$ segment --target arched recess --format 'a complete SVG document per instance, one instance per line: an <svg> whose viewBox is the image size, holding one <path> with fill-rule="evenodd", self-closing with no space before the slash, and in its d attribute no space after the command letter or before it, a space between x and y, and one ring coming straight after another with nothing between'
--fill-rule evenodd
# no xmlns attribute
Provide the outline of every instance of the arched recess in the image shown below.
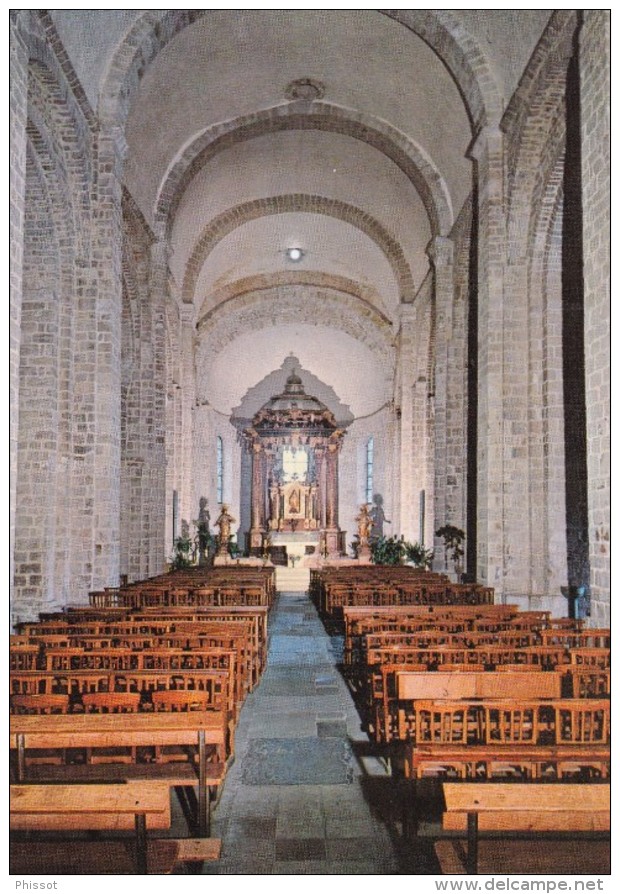
<svg viewBox="0 0 620 894"><path fill-rule="evenodd" d="M407 176L419 194L427 212L433 235L448 235L453 222L452 204L445 181L429 157L413 141L385 122L363 113L322 102L293 102L286 106L279 106L209 128L200 134L185 148L169 170L158 195L154 217L154 225L159 231L172 227L176 210L186 188L196 174L219 153L238 143L271 133L292 130L318 130L346 135L362 141L375 148L392 160Z"/></svg>
<svg viewBox="0 0 620 894"><path fill-rule="evenodd" d="M301 194L289 194L254 200L231 208L214 218L200 235L188 261L181 293L183 302L189 304L194 303L196 282L206 259L217 243L244 223L266 216L291 212L321 214L332 216L357 228L375 242L387 258L397 282L401 301L409 304L415 297L415 288L410 269L400 245L382 225L359 208L344 202L320 196Z"/></svg>

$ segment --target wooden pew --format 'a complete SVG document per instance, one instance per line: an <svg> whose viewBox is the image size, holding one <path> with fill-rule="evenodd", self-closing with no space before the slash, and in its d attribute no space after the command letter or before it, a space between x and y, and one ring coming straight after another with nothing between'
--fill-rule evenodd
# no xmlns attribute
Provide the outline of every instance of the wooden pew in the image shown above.
<svg viewBox="0 0 620 894"><path fill-rule="evenodd" d="M19 784L10 786L10 831L62 831L93 830L114 832L135 829L136 841L136 873L147 874L147 830L169 829L171 822L169 788L158 783L134 782L120 785L55 785Z"/></svg>
<svg viewBox="0 0 620 894"><path fill-rule="evenodd" d="M167 783L143 780L124 783L81 784L11 785L10 790L10 827L13 833L10 845L10 871L14 874L52 873L65 874L81 874L170 873L181 863L197 863L219 859L222 844L219 839L170 838L155 840L147 837L147 831L170 828L170 801ZM135 846L129 847L129 841L117 840L94 841L72 838L71 842L38 840L34 848L32 841L19 841L16 832L97 830L115 832L135 829Z"/></svg>
<svg viewBox="0 0 620 894"><path fill-rule="evenodd" d="M413 781L429 774L444 777L451 775L463 779L518 777L524 779L608 779L610 770L609 701L593 699L485 699L448 699L413 701L413 719L408 726L408 738L402 746L404 776Z"/></svg>
<svg viewBox="0 0 620 894"><path fill-rule="evenodd" d="M495 841L480 839L479 833L499 833L505 838L525 833L539 837L546 833L560 833L573 839L568 849L555 841L552 846L556 871L600 874L609 870L610 847L590 840L579 840L578 833L608 833L610 829L610 786L606 784L545 784L443 783L445 809L443 816L443 830L451 832L467 832L467 851L464 855L455 841L437 841L435 849L444 873L465 872L475 874L481 870L485 874L546 871L537 867L526 844L521 840L517 866L506 864L506 848L498 848ZM584 861L583 850L596 860Z"/></svg>
<svg viewBox="0 0 620 894"><path fill-rule="evenodd" d="M415 703L420 700L447 699L485 699L494 698L559 699L562 693L562 675L553 671L534 673L526 670L507 673L495 671L463 671L459 673L438 671L422 672L411 672L402 667L389 666L381 671L387 676L394 673L394 681L391 687L395 694L394 702L387 702L383 719L386 741L396 738L402 741L410 739L415 727ZM390 681L386 681L385 690L390 692Z"/></svg>
<svg viewBox="0 0 620 894"><path fill-rule="evenodd" d="M65 749L146 748L166 746L183 746L196 748L198 757L198 824L200 837L206 836L209 825L209 788L222 780L227 754L228 732L224 715L217 712L189 711L185 712L137 713L124 715L119 724L119 717L112 714L101 714L25 716L12 715L10 721L9 748L17 750L17 781L21 782L30 778L26 759L29 749L55 749L61 752ZM213 747L216 766L215 775L209 769L206 750ZM131 776L130 767L122 766L123 779ZM135 773L137 777L147 772L144 766ZM100 774L104 771L100 767L95 774ZM70 767L66 773L70 778Z"/></svg>
<svg viewBox="0 0 620 894"><path fill-rule="evenodd" d="M473 629L498 630L500 625L510 621L517 613L517 607L513 605L451 606L374 606L344 606L343 613L345 632L344 655L345 664L353 664L360 659L362 642L367 633L390 629L396 632L406 632L441 626L454 631Z"/></svg>

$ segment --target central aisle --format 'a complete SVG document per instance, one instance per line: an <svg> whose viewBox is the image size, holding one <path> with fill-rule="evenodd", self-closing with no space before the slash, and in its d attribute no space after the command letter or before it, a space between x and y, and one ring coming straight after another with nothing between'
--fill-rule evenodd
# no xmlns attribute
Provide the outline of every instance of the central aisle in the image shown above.
<svg viewBox="0 0 620 894"><path fill-rule="evenodd" d="M222 859L217 863L205 865L205 874L380 874L433 872L423 854L414 854L411 845L402 853L395 788L382 761L373 756L367 736L360 730L360 719L338 667L343 638L328 635L306 593L282 593L271 613L268 663L260 684L244 703L236 733L235 760L229 770L214 816L212 834L222 839Z"/></svg>

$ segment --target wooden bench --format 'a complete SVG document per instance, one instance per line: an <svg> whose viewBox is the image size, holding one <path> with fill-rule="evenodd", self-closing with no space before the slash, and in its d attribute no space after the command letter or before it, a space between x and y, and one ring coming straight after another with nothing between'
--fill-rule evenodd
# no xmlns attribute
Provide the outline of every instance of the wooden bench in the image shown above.
<svg viewBox="0 0 620 894"><path fill-rule="evenodd" d="M482 775L485 779L515 778L537 780L553 779L558 780L573 777L581 779L609 779L611 762L611 750L609 745L537 745L533 744L485 745L430 743L415 745L408 743L404 746L403 771L406 778L414 781L424 778L444 778L477 779Z"/></svg>
<svg viewBox="0 0 620 894"><path fill-rule="evenodd" d="M442 841L436 843L436 853L444 872L467 872L475 875L479 870L480 833L497 833L507 837L524 833L537 836L547 833L559 833L565 837L577 833L608 833L610 829L610 786L606 784L547 784L443 783L445 810L443 817L443 831L467 833L467 850L464 856L454 842ZM486 842L484 873L510 872L504 861L489 867L488 861L493 852L490 842ZM604 847L597 848L598 863L594 872L601 874L609 864L609 845L606 860ZM571 872L565 861L560 861L556 853L556 871ZM521 846L521 871L527 849ZM580 850L591 847L589 841L580 845ZM577 871L584 871L582 857Z"/></svg>
<svg viewBox="0 0 620 894"><path fill-rule="evenodd" d="M169 790L158 783L136 782L117 785L52 785L26 784L10 785L10 831L66 831L93 830L114 832L135 829L136 841L136 871L144 874L147 870L147 850L146 843L147 829L169 829L171 822Z"/></svg>
<svg viewBox="0 0 620 894"><path fill-rule="evenodd" d="M402 747L405 777L415 780L432 771L439 775L451 773L461 778L475 778L518 774L527 778L574 776L596 778L609 776L610 756L609 725L610 702L603 699L544 699L534 696L530 698L478 699L419 699L412 702L413 721L408 723L408 737Z"/></svg>
<svg viewBox="0 0 620 894"><path fill-rule="evenodd" d="M415 723L414 703L420 700L445 699L524 698L532 699L557 698L561 696L561 674L553 671L535 673L525 670L506 673L495 671L462 671L458 673L437 671L415 672L394 665L381 669L387 677L391 673L396 676L391 688L395 695L394 701L384 704L384 720L386 741L395 738L402 740L410 739ZM387 679L383 687L388 693L390 684Z"/></svg>
<svg viewBox="0 0 620 894"><path fill-rule="evenodd" d="M17 750L17 778L20 783L28 778L26 756L28 749L55 749L61 752L68 748L130 748L186 745L198 748L198 836L207 837L210 823L209 806L209 788L217 782L209 773L209 762L207 758L207 745L216 748L215 763L222 767L225 763L225 749L228 731L224 723L224 717L214 712L191 712L167 712L148 714L125 714L119 724L119 717L111 714L24 716L13 715L10 719L10 747ZM122 765L123 772L127 773L126 765Z"/></svg>
<svg viewBox="0 0 620 894"><path fill-rule="evenodd" d="M10 790L10 828L12 832L50 831L55 832L102 831L114 833L135 829L135 855L133 861L125 842L71 840L67 843L38 841L35 848L31 842L11 841L10 856L12 873L34 872L75 873L85 870L90 873L112 872L116 874L131 871L143 874L149 872L171 872L178 862L219 858L221 844L220 840L186 839L168 839L147 842L147 831L169 829L171 824L170 801L167 784L145 780L118 784L45 784L11 785Z"/></svg>
<svg viewBox="0 0 620 894"><path fill-rule="evenodd" d="M11 874L25 876L48 874L59 875L122 875L136 873L136 864L133 844L129 841L103 840L42 841L38 839L35 848L31 841L11 841L9 845L9 870ZM154 875L168 875L187 866L198 872L203 862L219 860L221 851L221 840L209 838L163 839L147 840L147 873Z"/></svg>

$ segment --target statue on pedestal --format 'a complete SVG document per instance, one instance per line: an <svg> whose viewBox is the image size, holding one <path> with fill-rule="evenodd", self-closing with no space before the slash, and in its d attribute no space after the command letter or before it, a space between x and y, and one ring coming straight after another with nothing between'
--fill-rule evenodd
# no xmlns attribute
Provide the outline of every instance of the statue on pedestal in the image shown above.
<svg viewBox="0 0 620 894"><path fill-rule="evenodd" d="M368 504L363 504L360 508L360 512L356 519L358 523L358 533L359 543L357 552L358 558L367 559L370 557L370 548L369 541L373 520L370 514Z"/></svg>
<svg viewBox="0 0 620 894"><path fill-rule="evenodd" d="M211 537L209 527L210 513L207 507L207 498L201 497L199 503L199 513L197 521L195 522L197 530L198 562L199 565L205 565L207 561L207 553Z"/></svg>
<svg viewBox="0 0 620 894"><path fill-rule="evenodd" d="M229 543L231 534L231 526L236 520L229 514L227 504L222 504L221 511L219 516L215 523L219 528L217 556L227 556Z"/></svg>

